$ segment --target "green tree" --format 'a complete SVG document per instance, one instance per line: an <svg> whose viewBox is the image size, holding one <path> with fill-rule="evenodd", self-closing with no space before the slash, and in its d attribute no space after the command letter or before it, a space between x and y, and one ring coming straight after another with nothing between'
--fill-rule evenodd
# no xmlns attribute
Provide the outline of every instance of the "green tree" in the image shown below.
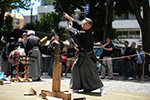
<svg viewBox="0 0 150 100"><path fill-rule="evenodd" d="M8 33L9 32L13 29L12 22L13 24L13 19L9 14L8 16L7 14L6 19L4 24L6 25L7 29Z"/></svg>
<svg viewBox="0 0 150 100"><path fill-rule="evenodd" d="M90 15L86 16L92 19L94 24L93 25L92 29L94 32L95 43L96 42L103 41L104 31L105 27L104 29L105 23L106 12L105 5L106 7L105 2L105 0L93 0L95 1L89 0L90 9L89 10L89 14Z"/></svg>
<svg viewBox="0 0 150 100"><path fill-rule="evenodd" d="M21 8L28 9L28 7L29 7L31 3L30 4L31 0L1 0L0 3L0 28L2 28L4 19L4 16L5 12L11 11L12 9L16 9Z"/></svg>
<svg viewBox="0 0 150 100"><path fill-rule="evenodd" d="M7 32L10 32L12 30L13 26L12 27L13 18L9 15L7 15L5 21L4 19L4 23L1 29L1 31L3 34L3 36L6 37L6 38L3 39L6 41L7 37L5 36L9 33ZM3 43L1 41L0 44L1 46L0 49L3 47Z"/></svg>
<svg viewBox="0 0 150 100"><path fill-rule="evenodd" d="M29 9L29 7L31 4L31 0L0 0L0 40L3 35L2 29L3 31L2 26L4 29L5 24L3 27L4 22L4 18L5 12L11 11L13 9L23 8L24 9ZM9 29L8 31L10 31ZM1 40L0 42L1 44Z"/></svg>
<svg viewBox="0 0 150 100"><path fill-rule="evenodd" d="M104 27L105 21L105 1L103 0L89 0L90 8L89 15L86 16L90 18L93 20L94 24L92 28L92 29L94 32L95 41L101 41L103 38ZM57 13L58 13L62 16L63 12L69 13L68 14L73 16L75 15L75 11L77 8L80 9L79 19L80 21L84 19L86 15L85 14L85 10L86 0L70 0L72 1L68 0L50 0L52 1Z"/></svg>
<svg viewBox="0 0 150 100"><path fill-rule="evenodd" d="M53 1L53 5L55 6L56 12L62 14L63 11L69 14L70 15L74 15L77 8L80 9L81 12L79 16L79 20L83 20L83 18L88 17L92 19L94 24L93 25L92 29L94 32L94 34L95 42L102 41L103 41L106 36L111 36L109 37L118 38L116 37L120 35L115 35L118 34L114 31L113 30L115 29L112 29L112 23L115 14L119 16L123 14L125 10L125 12L129 11L127 7L127 3L123 0L70 0L50 0ZM85 15L85 7L86 3L89 3L89 14L87 15ZM118 10L121 9L122 9L122 11ZM115 5L114 7L114 3L116 3ZM125 6L122 5L125 4Z"/></svg>
<svg viewBox="0 0 150 100"><path fill-rule="evenodd" d="M53 34L51 33L56 32L60 34L61 41L62 40L66 40L67 38L67 34L66 34L67 32L65 28L64 27L60 27L59 25L59 21L60 22L62 17L56 13L52 12L50 13L41 15L40 17L40 21L37 21L37 20L33 23L27 23L24 27L24 29L39 31L48 33Z"/></svg>

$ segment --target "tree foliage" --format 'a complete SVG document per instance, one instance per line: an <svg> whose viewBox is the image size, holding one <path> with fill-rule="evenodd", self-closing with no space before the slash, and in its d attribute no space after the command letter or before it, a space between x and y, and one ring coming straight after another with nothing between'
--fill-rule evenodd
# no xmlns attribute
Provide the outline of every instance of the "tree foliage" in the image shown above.
<svg viewBox="0 0 150 100"><path fill-rule="evenodd" d="M129 4L124 0L71 0L49 0L52 1L54 6L55 6L56 12L57 12L62 15L62 13L63 11L73 16L75 14L75 10L78 9L80 9L79 19L80 21L84 19L86 17L88 17L92 19L94 24L93 25L92 29L94 33L95 42L102 41L103 41L104 33L108 36L113 37L112 39L117 38L118 35L119 37L119 33L117 36L117 33L115 31L111 31L114 30L112 27L112 22L114 18L114 14L115 15L121 16L123 13L127 13L132 10L128 8ZM86 3L89 3L89 14L87 15L85 15L85 9ZM112 2L111 8L113 9L108 9L108 13L106 13L106 8L110 5L107 5L107 2L110 1ZM109 10L111 10L112 13L110 14ZM110 26L111 26L111 27L107 27ZM108 31L109 29L110 31ZM108 22L110 23L107 23Z"/></svg>
<svg viewBox="0 0 150 100"><path fill-rule="evenodd" d="M9 14L8 16L7 14L6 19L4 23L6 26L8 32L9 32L13 29L12 22L13 24L13 19Z"/></svg>
<svg viewBox="0 0 150 100"><path fill-rule="evenodd" d="M1 28L3 24L4 16L5 12L11 11L13 9L23 8L24 9L29 9L29 7L31 4L31 0L1 0L0 3L0 20L1 24L0 22L0 28Z"/></svg>
<svg viewBox="0 0 150 100"><path fill-rule="evenodd" d="M4 19L4 23L1 29L1 33L2 31L3 35L7 35L7 33L11 31L13 28L12 24L13 20L13 18L9 15L7 15L5 21Z"/></svg>
<svg viewBox="0 0 150 100"><path fill-rule="evenodd" d="M7 41L7 37L6 37L9 32L13 29L12 22L13 22L13 18L9 15L7 15L4 21L4 23L1 29L1 32L3 33L4 39L2 40ZM0 42L0 45L3 46L3 44L4 43ZM0 48L1 48L1 47L0 46ZM1 34L1 35L2 35L2 34Z"/></svg>
<svg viewBox="0 0 150 100"><path fill-rule="evenodd" d="M66 32L67 33L65 28L63 27L59 27L59 22L60 22L62 17L56 13L52 12L53 13L44 14L40 16L40 21L37 21L37 20L33 23L27 23L24 27L24 29L39 31L48 33L53 34L51 33L56 32L60 34L61 41L62 40L66 40L67 38Z"/></svg>
<svg viewBox="0 0 150 100"><path fill-rule="evenodd" d="M4 25L3 26L4 22L4 18L5 12L11 11L13 9L23 8L24 9L29 9L29 7L31 4L31 0L0 0L0 40L3 35L4 35L3 32L4 34L3 30L7 27L5 26L9 27L7 25L7 21L6 24ZM11 27L10 29L7 31L10 31ZM2 44L1 41L0 42L0 44Z"/></svg>
<svg viewBox="0 0 150 100"><path fill-rule="evenodd" d="M105 3L104 0L100 0L101 1L97 2L98 0L92 0L94 1L90 2L90 4L92 3L95 5L90 5L90 9L91 7L92 11L90 11L89 15L86 16L88 17L89 17L93 20L93 24L94 23L92 28L94 32L95 41L99 41L103 39L103 35L105 20L105 10L104 6L105 8L104 3ZM85 12L85 10L86 0L50 0L52 1L54 6L55 6L56 12L57 12L62 16L63 12L65 12L72 16L74 16L76 12L74 11L77 9L81 10L80 11L79 16L79 20L81 21L86 17Z"/></svg>

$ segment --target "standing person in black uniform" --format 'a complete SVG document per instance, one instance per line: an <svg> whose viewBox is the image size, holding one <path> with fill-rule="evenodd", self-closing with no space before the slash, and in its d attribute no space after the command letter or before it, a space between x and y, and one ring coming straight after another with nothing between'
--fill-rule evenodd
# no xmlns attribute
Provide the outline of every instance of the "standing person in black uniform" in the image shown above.
<svg viewBox="0 0 150 100"><path fill-rule="evenodd" d="M21 47L19 48L24 48L24 44L27 38L27 33L25 31L22 35L22 38L19 38L18 41L15 46L17 47L15 48Z"/></svg>
<svg viewBox="0 0 150 100"><path fill-rule="evenodd" d="M122 57L123 55L124 57L126 49L128 48L129 42L128 41L124 41L124 46L121 50ZM124 66L126 62L124 58L122 58L120 63L121 65L121 69L120 67L121 73L121 75L124 75L124 70L123 72Z"/></svg>
<svg viewBox="0 0 150 100"><path fill-rule="evenodd" d="M25 42L25 51L27 55L31 55L29 54L33 52L30 52L30 50L34 49L32 48L36 46L39 47L39 43L40 39L39 37L35 36L35 32L31 30L27 32L27 36L28 36Z"/></svg>
<svg viewBox="0 0 150 100"><path fill-rule="evenodd" d="M12 74L12 72L15 68L12 66L11 65L8 61L8 57L11 52L11 51L15 50L15 42L16 44L15 39L14 37L10 37L10 41L5 45L2 51L2 71L4 71L4 73L6 76L10 76L8 75Z"/></svg>
<svg viewBox="0 0 150 100"><path fill-rule="evenodd" d="M42 57L41 59L40 48L39 44L40 38L36 36L35 37L35 32L31 30L27 32L28 37L26 41L25 42L25 49L26 55L31 56L33 56L37 58L29 57L29 63L32 65L28 67L28 71L26 72L28 72L27 77L32 78L33 81L39 81L41 76L41 70L40 72L41 68L41 61Z"/></svg>
<svg viewBox="0 0 150 100"><path fill-rule="evenodd" d="M134 55L133 57L129 57L125 58L125 62L126 62L123 68L123 73L124 71L123 75L125 79L126 78L129 80L134 79L133 76L133 66L134 66L136 61L136 57ZM125 52L125 56L133 55L136 54L136 48L135 50L136 43L134 42L132 42L131 47L128 47Z"/></svg>
<svg viewBox="0 0 150 100"><path fill-rule="evenodd" d="M76 43L77 43L79 48L79 52L75 61L72 67L71 73L71 77L70 88L73 89L73 93L75 92L79 92L79 90L83 89L85 93L86 92L90 92L96 89L100 88L102 94L104 92L103 85L103 84L100 79L98 73L96 63L96 61L93 56L93 45L94 39L91 28L93 23L91 19L87 18L84 19L82 23L83 24L80 24L75 20L67 14L65 13L64 12L64 17L68 19L72 22L73 25L71 26L70 22L67 23L71 36L75 38L73 39L76 39ZM78 44L77 42L78 40Z"/></svg>
<svg viewBox="0 0 150 100"><path fill-rule="evenodd" d="M126 46L121 49L121 54L124 55L124 53L128 47L129 43L128 41L124 41L124 46Z"/></svg>

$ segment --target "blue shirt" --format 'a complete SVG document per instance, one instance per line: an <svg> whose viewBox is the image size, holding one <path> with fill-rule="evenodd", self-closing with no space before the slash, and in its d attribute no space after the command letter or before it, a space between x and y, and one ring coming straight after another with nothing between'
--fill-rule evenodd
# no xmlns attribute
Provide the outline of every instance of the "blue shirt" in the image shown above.
<svg viewBox="0 0 150 100"><path fill-rule="evenodd" d="M143 62L143 57L145 57L144 51L142 50L140 51L136 50L137 55L137 59L136 63L138 64L142 64ZM140 56L140 54L141 54L141 55Z"/></svg>

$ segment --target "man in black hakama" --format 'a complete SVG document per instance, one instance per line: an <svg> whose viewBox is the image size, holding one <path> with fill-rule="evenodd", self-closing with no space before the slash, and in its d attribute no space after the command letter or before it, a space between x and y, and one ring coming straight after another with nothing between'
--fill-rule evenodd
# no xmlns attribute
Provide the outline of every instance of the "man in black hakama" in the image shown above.
<svg viewBox="0 0 150 100"><path fill-rule="evenodd" d="M93 34L91 28L93 23L91 19L87 18L84 19L82 23L83 24L80 24L75 20L67 14L65 12L64 17L68 19L72 22L72 27L70 22L67 23L67 24L69 28L70 34L75 40L78 45L79 51L79 52L75 61L72 67L71 73L71 77L70 88L73 89L73 92L77 92L82 89L85 91L83 92L91 92L93 90L100 88L102 94L104 92L103 85L103 84L100 79L98 73L96 63L96 61L93 54L93 45L94 39Z"/></svg>

